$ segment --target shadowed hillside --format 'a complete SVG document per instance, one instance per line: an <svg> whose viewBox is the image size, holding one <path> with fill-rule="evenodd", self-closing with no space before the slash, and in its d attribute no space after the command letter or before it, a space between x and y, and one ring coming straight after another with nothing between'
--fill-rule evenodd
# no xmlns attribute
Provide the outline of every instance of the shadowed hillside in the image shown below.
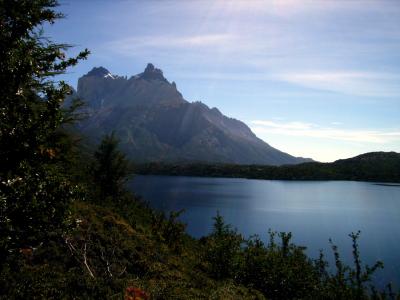
<svg viewBox="0 0 400 300"><path fill-rule="evenodd" d="M219 164L166 164L154 163L138 165L136 169L138 174L152 174L175 175L226 177L238 177L260 179L301 180L351 180L370 181L393 182L400 182L400 154L395 152L371 152L347 159L338 160L332 163L324 163L312 162L295 165L275 166L247 165Z"/></svg>

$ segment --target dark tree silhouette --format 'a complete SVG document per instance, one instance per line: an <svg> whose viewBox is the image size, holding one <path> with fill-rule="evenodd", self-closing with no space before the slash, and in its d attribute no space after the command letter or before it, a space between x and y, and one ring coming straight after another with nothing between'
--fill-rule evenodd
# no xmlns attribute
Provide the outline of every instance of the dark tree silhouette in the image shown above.
<svg viewBox="0 0 400 300"><path fill-rule="evenodd" d="M104 136L97 150L94 154L95 162L93 168L94 181L100 194L100 198L104 200L105 198L110 197L116 198L124 189L124 184L132 173L133 169L129 161L125 157L125 156L118 148L119 142L114 133Z"/></svg>

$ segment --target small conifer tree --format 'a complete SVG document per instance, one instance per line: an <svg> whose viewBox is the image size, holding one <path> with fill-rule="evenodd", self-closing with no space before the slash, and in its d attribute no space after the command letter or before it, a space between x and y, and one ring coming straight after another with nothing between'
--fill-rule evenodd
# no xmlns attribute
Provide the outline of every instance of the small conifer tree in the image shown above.
<svg viewBox="0 0 400 300"><path fill-rule="evenodd" d="M119 141L116 137L114 132L109 135L105 135L100 144L97 150L94 154L95 161L92 169L93 172L94 182L102 200L106 199L108 197L113 197L118 200L118 197L124 189L124 185L129 176L132 172L132 166L125 156L118 148Z"/></svg>

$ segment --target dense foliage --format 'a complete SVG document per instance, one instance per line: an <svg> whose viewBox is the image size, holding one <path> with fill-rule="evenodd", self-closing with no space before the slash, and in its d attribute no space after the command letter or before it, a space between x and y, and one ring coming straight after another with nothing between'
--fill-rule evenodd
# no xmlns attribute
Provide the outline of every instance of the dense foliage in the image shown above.
<svg viewBox="0 0 400 300"><path fill-rule="evenodd" d="M325 259L313 260L305 255L304 248L291 244L291 233L278 233L280 241L276 241L276 234L271 231L268 245L256 236L247 240L225 223L220 215L216 215L214 231L208 236L196 241L185 233L185 225L177 220L179 213L171 213L168 217L152 210L142 201L124 189L123 184L130 172L129 164L119 150L113 136L106 136L93 154L83 151L63 126L72 115L61 107L69 88L63 83L53 81L54 76L61 73L87 55L86 50L76 58L68 59L64 56L65 45L55 44L43 38L38 28L45 22L52 22L61 15L54 11L56 4L53 0L0 0L1 28L1 53L0 153L2 160L0 167L0 299L237 299L399 299L389 288L379 293L368 286L371 274L381 267L380 263L370 268L362 266L357 245L358 234L352 234L354 249L354 268L344 266L339 257L337 247L333 246L337 272L330 275Z"/></svg>
<svg viewBox="0 0 400 300"><path fill-rule="evenodd" d="M61 109L62 101L71 89L63 82L54 82L54 76L63 73L69 67L74 65L81 59L87 58L88 50L83 51L75 58L66 58L65 53L68 45L54 43L43 36L41 26L46 22L52 23L62 15L54 11L55 1L50 0L34 1L21 1L1 0L0 5L1 29L0 34L0 154L1 159L0 170L0 194L1 262L7 254L16 252L22 247L37 247L62 234L65 229L68 206L75 196L78 188L73 185L64 171L65 165L65 135L58 129L69 120L70 115Z"/></svg>
<svg viewBox="0 0 400 300"><path fill-rule="evenodd" d="M194 176L227 177L238 177L242 178L292 180L347 180L370 181L400 183L400 154L395 152L373 152L368 153L348 159L338 160L332 163L323 163L313 162L294 165L275 166L255 165L219 164L200 163L178 164L152 163L136 165L136 173L141 174L175 175Z"/></svg>

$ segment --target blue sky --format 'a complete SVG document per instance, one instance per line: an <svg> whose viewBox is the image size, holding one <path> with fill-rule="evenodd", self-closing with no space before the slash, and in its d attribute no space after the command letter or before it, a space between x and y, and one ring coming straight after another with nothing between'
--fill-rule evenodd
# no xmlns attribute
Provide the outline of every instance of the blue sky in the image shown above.
<svg viewBox="0 0 400 300"><path fill-rule="evenodd" d="M47 35L58 41L76 45L71 54L87 46L92 52L89 59L70 71L64 78L75 87L78 78L95 66L104 66L114 74L130 76L142 72L148 62L163 70L167 79L175 82L187 101L199 100L212 107L217 107L226 115L242 120L261 138L274 147L297 156L311 157L320 161L331 161L371 151L400 151L400 1L388 1L331 1L327 0L315 1L286 0L272 1L207 1L203 0L191 1L71 1L63 0L59 9L66 14L67 18L45 28Z"/></svg>

